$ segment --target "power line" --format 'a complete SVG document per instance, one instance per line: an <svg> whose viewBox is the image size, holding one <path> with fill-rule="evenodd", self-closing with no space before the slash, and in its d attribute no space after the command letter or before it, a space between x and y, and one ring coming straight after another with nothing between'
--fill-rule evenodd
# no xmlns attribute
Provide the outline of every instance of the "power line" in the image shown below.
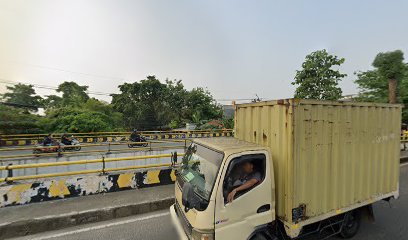
<svg viewBox="0 0 408 240"><path fill-rule="evenodd" d="M125 81L125 79L121 77L111 76L105 76L96 74L80 72L68 70L60 68L46 66L42 65L32 64L31 63L13 62L15 63L23 65L31 66L32 67L45 69L50 70L59 71L69 73L77 74L87 76L95 77L99 78L112 79ZM241 99L216 99L214 100L221 101L249 101L255 99L253 98L243 98ZM53 90L57 90L57 87L53 87L44 85L34 84L29 84L39 88ZM109 96L114 93L106 93L100 92L88 91L87 93L94 95L100 95ZM20 83L23 84L28 84L26 83Z"/></svg>
<svg viewBox="0 0 408 240"><path fill-rule="evenodd" d="M109 79L122 80L126 80L122 77L110 76L99 75L97 74L87 73L76 71L68 70L60 68L34 64L28 63L17 62L11 61L13 62L21 65L25 65L37 68L45 69L50 70L63 72L68 73L81 75L99 78Z"/></svg>
<svg viewBox="0 0 408 240"><path fill-rule="evenodd" d="M68 73L76 74L93 77L108 79L112 79L125 81L125 79L121 77L107 76L100 75L96 74L80 72L68 70L60 68L46 66L28 63L19 62L11 61L17 64L30 66L32 67L45 69L50 70L63 72ZM33 87L41 89L53 90L57 91L58 87L44 85L36 84L31 84L19 82L11 81L3 79L0 78L0 83L16 85L17 83L28 85L32 85ZM231 101L251 101L255 99L253 98L243 98L239 99L216 99L214 100L222 102ZM110 96L115 93L108 93L92 91L86 91L87 93L91 95L107 96L111 97Z"/></svg>
<svg viewBox="0 0 408 240"><path fill-rule="evenodd" d="M34 88L52 90L57 91L58 87L46 85L36 84L28 83L13 81L1 78L0 79L0 83L14 85L21 84L28 85L32 85ZM229 99L215 99L215 100L220 102L235 101L251 101L255 99L253 98L233 98ZM108 93L93 91L89 91L89 90L85 93L92 95L106 96L110 96L113 94L117 94L115 93Z"/></svg>
<svg viewBox="0 0 408 240"><path fill-rule="evenodd" d="M12 85L22 84L26 85L30 85L34 87L34 88L51 90L56 91L57 91L58 87L46 85L31 83L20 82L8 80L3 78L0 78L0 83ZM215 99L216 101L221 102L243 101L251 101L255 99L253 98L226 98L222 99ZM91 91L87 90L86 93L90 95L106 96L111 97L112 94L118 94L116 93L107 93L103 92Z"/></svg>

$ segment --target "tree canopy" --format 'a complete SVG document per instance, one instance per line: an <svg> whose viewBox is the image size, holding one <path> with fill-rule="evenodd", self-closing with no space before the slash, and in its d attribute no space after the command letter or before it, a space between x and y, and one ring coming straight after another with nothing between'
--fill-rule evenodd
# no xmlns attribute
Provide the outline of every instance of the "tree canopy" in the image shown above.
<svg viewBox="0 0 408 240"><path fill-rule="evenodd" d="M7 128L7 133L33 132L84 132L128 130L135 128L146 130L183 127L186 122L202 124L206 121L222 118L222 109L215 101L210 92L200 87L190 90L186 90L181 80L166 80L162 82L154 76L147 76L146 79L132 83L125 83L119 86L120 93L112 95L111 104L91 97L87 94L88 86L81 86L74 82L64 82L57 87L56 93L42 98L35 93L32 85L17 84L12 87L8 87L8 92L1 96L6 103L15 103L11 106L1 106L0 111L1 117L1 128ZM45 108L45 116L36 115L33 111L37 111L39 107Z"/></svg>
<svg viewBox="0 0 408 240"><path fill-rule="evenodd" d="M48 113L46 117L41 120L40 122L46 132L86 132L109 131L113 131L118 130L120 120L116 119L115 116L109 115L99 111L93 111L88 109L84 109L67 107L63 107L52 111Z"/></svg>
<svg viewBox="0 0 408 240"><path fill-rule="evenodd" d="M391 91L395 91L395 102L397 103L408 104L408 64L403 62L403 53L398 50L393 52L379 53L374 60L372 66L373 64L374 69L365 71L359 71L355 73L356 77L355 83L359 86L359 94L357 100L361 101L372 102L386 103L390 101L389 97L390 93L390 80L396 80L395 90L391 89ZM408 109L403 107L403 122L408 124ZM392 83L391 87L395 87Z"/></svg>
<svg viewBox="0 0 408 240"><path fill-rule="evenodd" d="M385 103L388 99L388 85L387 80L382 77L377 70L369 70L364 72L361 71L354 74L358 77L354 82L359 86L360 91L358 99L361 101L370 102L381 102Z"/></svg>
<svg viewBox="0 0 408 240"><path fill-rule="evenodd" d="M65 106L80 106L86 102L89 98L88 94L86 92L88 88L88 86L81 86L74 82L64 82L58 86L57 92L62 93L62 105Z"/></svg>
<svg viewBox="0 0 408 240"><path fill-rule="evenodd" d="M28 85L20 84L20 83L13 86L7 86L7 90L10 91L5 93L1 96L5 101L5 102L9 104L18 108L24 109L26 112L31 111L37 111L42 99L40 96L36 95L36 93L32 85Z"/></svg>
<svg viewBox="0 0 408 240"><path fill-rule="evenodd" d="M339 66L344 63L345 59L329 54L326 50L319 50L307 55L305 60L302 65L302 69L297 71L296 72L295 78L292 84L297 86L295 93L295 98L307 99L330 100L336 100L340 99L342 95L342 91L338 84L346 75L337 70L333 69L334 66Z"/></svg>
<svg viewBox="0 0 408 240"><path fill-rule="evenodd" d="M40 117L37 115L28 113L25 110L18 107L5 106L0 104L0 134L17 134L34 133L38 133L43 131L42 127L39 123Z"/></svg>
<svg viewBox="0 0 408 240"><path fill-rule="evenodd" d="M167 80L164 84L154 76L150 76L138 82L124 84L119 86L121 93L112 95L112 104L115 110L123 114L125 125L126 128L149 129L156 129L164 127L173 122L174 127L184 122L192 122L194 114L198 114L203 119L209 119L218 118L222 116L221 108L216 103L209 92L201 88L196 88L190 91L187 91L181 81L174 80L174 81Z"/></svg>
<svg viewBox="0 0 408 240"><path fill-rule="evenodd" d="M372 65L377 69L379 75L384 78L388 80L388 98L390 103L397 103L397 93L398 83L405 74L405 65L403 62L404 58L403 56L403 52L399 50L383 53L379 53L374 60Z"/></svg>
<svg viewBox="0 0 408 240"><path fill-rule="evenodd" d="M405 76L404 75L406 69L406 65L403 62L404 58L404 54L401 50L397 50L395 51L387 52L378 54L372 63L373 67L377 68L379 74L383 77L387 79L396 79L398 80Z"/></svg>

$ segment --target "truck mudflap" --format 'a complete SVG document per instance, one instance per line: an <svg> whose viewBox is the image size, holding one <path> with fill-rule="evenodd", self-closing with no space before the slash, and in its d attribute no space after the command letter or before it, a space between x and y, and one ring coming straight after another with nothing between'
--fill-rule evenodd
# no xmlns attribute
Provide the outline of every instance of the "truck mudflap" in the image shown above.
<svg viewBox="0 0 408 240"><path fill-rule="evenodd" d="M175 205L172 205L170 208L170 213L173 226L175 227L177 232L178 238L178 239L183 240L189 240L189 239L184 230L182 225L181 224L178 216L175 209Z"/></svg>

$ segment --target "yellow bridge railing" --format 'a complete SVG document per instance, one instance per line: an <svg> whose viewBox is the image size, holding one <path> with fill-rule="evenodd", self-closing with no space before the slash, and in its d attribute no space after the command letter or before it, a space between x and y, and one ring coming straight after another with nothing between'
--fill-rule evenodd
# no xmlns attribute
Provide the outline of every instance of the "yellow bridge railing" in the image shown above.
<svg viewBox="0 0 408 240"><path fill-rule="evenodd" d="M29 147L5 148L0 148L0 161L6 159L24 158L28 158L44 156L51 156L74 155L82 155L90 153L105 153L120 152L143 151L147 151L173 149L186 148L188 144L191 140L187 139L182 140L171 140L159 141L159 140L144 142L117 142L113 143L93 144L88 144L57 146L51 146ZM25 151L34 151L39 148L42 149L55 149L55 152L43 153L35 153L25 154L9 155L1 154L2 152ZM93 147L107 147L104 149L91 150L83 151L63 151L74 147L88 148ZM114 149L115 146L119 146L130 145L128 144L137 145L148 145L146 146L140 146L133 148L118 148ZM160 145L156 146L153 144L163 144L161 143L167 144L172 143L176 145Z"/></svg>
<svg viewBox="0 0 408 240"><path fill-rule="evenodd" d="M149 140L174 139L178 139L206 137L232 136L233 132L231 129L223 129L221 130L191 130L169 131L143 131L139 133ZM69 136L72 136L82 143L109 142L125 141L129 140L130 132L96 132L94 133L68 133ZM43 139L46 134L19 134L15 135L0 135L0 146L12 146L33 145L41 143ZM56 139L60 138L62 134L58 133L53 135Z"/></svg>
<svg viewBox="0 0 408 240"><path fill-rule="evenodd" d="M229 132L233 130L234 129L215 129L211 130L173 130L161 131L163 130L157 131L139 131L137 132L144 135L153 134L162 134L183 133L199 133L220 132ZM77 136L90 135L96 136L99 135L129 135L133 132L126 131L124 132L97 132L75 133L65 133L65 134ZM40 133L36 134L1 134L0 137L8 138L15 137L43 137L47 135L46 133ZM54 133L54 135L60 136L64 133Z"/></svg>
<svg viewBox="0 0 408 240"><path fill-rule="evenodd" d="M0 166L0 171L8 171L7 178L0 178L0 183L3 182L12 183L13 181L35 179L67 176L87 174L96 173L103 173L129 170L142 169L157 168L162 167L171 166L171 163L150 164L146 165L140 165L123 167L115 168L106 168L104 164L109 162L126 161L135 161L147 159L158 158L167 158L172 157L172 154L159 154L155 155L151 155L139 156L116 158L104 158L88 160L66 161L61 162L41 163L14 165ZM73 165L95 164L96 163L102 163L102 167L97 169L76 171L57 173L52 173L32 175L17 176L13 176L13 170L21 169L38 168L51 167ZM178 154L178 156L182 156L185 154Z"/></svg>

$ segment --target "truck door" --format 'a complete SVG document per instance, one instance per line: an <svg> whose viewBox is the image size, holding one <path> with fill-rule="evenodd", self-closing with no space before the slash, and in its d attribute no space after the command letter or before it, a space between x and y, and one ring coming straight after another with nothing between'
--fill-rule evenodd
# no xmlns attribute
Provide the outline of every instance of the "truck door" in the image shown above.
<svg viewBox="0 0 408 240"><path fill-rule="evenodd" d="M273 177L270 164L269 157L267 152L248 152L245 154L239 154L231 155L224 164L220 178L220 183L218 186L215 206L215 235L216 239L241 239L245 240L249 238L254 231L259 227L271 222L275 219L275 213ZM242 179L247 180L255 178L260 180L253 186L245 190L237 192L232 202L227 202L228 194L234 189L243 184ZM248 174L247 170L248 166L247 162L251 163L253 167L252 173Z"/></svg>

